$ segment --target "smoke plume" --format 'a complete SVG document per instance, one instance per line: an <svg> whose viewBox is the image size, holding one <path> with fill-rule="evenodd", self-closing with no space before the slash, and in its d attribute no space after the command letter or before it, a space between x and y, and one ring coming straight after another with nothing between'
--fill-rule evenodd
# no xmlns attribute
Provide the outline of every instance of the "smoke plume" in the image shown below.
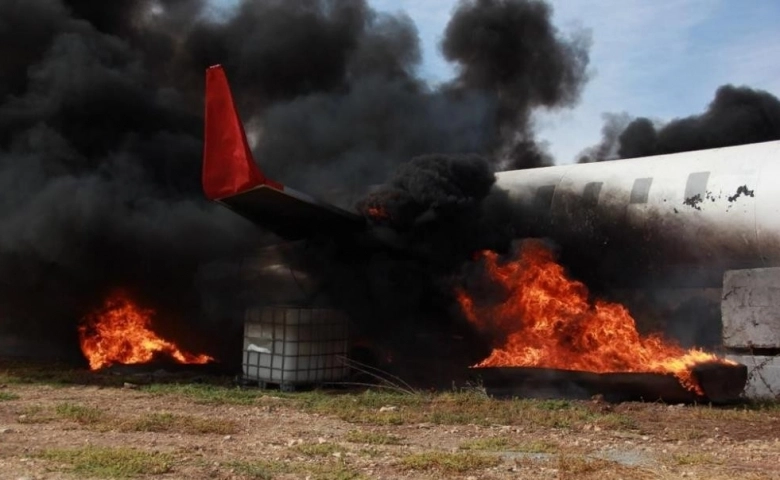
<svg viewBox="0 0 780 480"><path fill-rule="evenodd" d="M600 144L585 151L580 156L579 162L599 161L621 158L631 158L748 144L780 139L780 100L768 92L747 87L725 85L718 88L706 111L701 114L675 119L667 123L659 123L643 117L632 119L625 114L617 115L607 115Z"/></svg>
<svg viewBox="0 0 780 480"><path fill-rule="evenodd" d="M372 10L364 0L245 0L228 10L216 10L204 0L129 0L106 2L79 0L0 1L0 183L3 193L0 203L0 329L52 338L75 337L75 324L112 289L120 286L189 327L197 316L197 300L192 278L201 263L226 255L238 255L271 238L230 211L204 202L200 185L203 70L216 62L225 67L263 169L279 181L316 195L330 195L346 206L414 157L379 194L399 197L389 208L396 223L376 228L406 245L417 244L417 253L449 266L479 243L495 243L486 233L492 217L483 215L496 169L511 165L530 167L551 163L543 145L536 143L530 118L534 109L573 106L587 78L588 34L561 35L552 25L549 5L537 0L462 0L444 34L441 48L460 74L448 84L433 88L417 75L421 57L416 27L405 14L390 15ZM398 293L384 289L382 302L391 303ZM451 242L457 226L467 233L457 242Z"/></svg>

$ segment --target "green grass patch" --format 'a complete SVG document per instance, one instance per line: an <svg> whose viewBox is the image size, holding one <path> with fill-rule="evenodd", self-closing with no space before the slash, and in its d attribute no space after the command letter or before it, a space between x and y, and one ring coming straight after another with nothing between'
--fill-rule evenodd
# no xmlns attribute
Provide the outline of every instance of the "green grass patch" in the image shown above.
<svg viewBox="0 0 780 480"><path fill-rule="evenodd" d="M325 463L309 465L303 469L306 476L305 478L309 478L313 480L367 480L367 478L353 468L342 462Z"/></svg>
<svg viewBox="0 0 780 480"><path fill-rule="evenodd" d="M0 401L9 401L16 400L20 398L17 394L11 392L1 391L0 392Z"/></svg>
<svg viewBox="0 0 780 480"><path fill-rule="evenodd" d="M39 384L56 385L94 384L97 379L93 373L83 369L79 370L67 365L56 363L49 363L27 362L12 360L4 361L2 369L0 367L0 384Z"/></svg>
<svg viewBox="0 0 780 480"><path fill-rule="evenodd" d="M494 456L473 453L471 452L458 453L436 452L426 452L408 455L401 460L401 466L407 469L421 471L436 471L444 473L464 473L496 466L500 463L500 459Z"/></svg>
<svg viewBox="0 0 780 480"><path fill-rule="evenodd" d="M547 454L556 453L560 447L557 443L542 440L527 442L521 442L505 437L491 437L472 440L464 443L460 445L460 449L465 450L500 452L518 452L538 454L541 453Z"/></svg>
<svg viewBox="0 0 780 480"><path fill-rule="evenodd" d="M684 453L673 455L674 463L680 466L709 465L720 463L718 460L711 455L703 453Z"/></svg>
<svg viewBox="0 0 780 480"><path fill-rule="evenodd" d="M197 403L213 405L251 405L256 403L258 399L264 396L263 391L256 389L247 389L235 387L231 387L209 384L183 384L174 383L170 384L154 384L142 387L141 391L156 395L174 395L191 399Z"/></svg>
<svg viewBox="0 0 780 480"><path fill-rule="evenodd" d="M77 474L105 478L127 478L140 475L158 475L167 473L171 471L172 457L167 454L148 452L127 448L113 448L85 447L77 449L53 449L42 452L40 456L44 459L64 465L64 470Z"/></svg>
<svg viewBox="0 0 780 480"><path fill-rule="evenodd" d="M36 424L49 423L56 420L56 416L42 406L38 405L30 405L23 408L19 413L18 422L24 424Z"/></svg>
<svg viewBox="0 0 780 480"><path fill-rule="evenodd" d="M588 403L551 400L495 400L475 392L432 394L404 394L370 391L358 394L331 394L320 392L311 392L292 397L293 403L307 412L334 416L355 424L396 425L419 423L430 423L442 425L478 424L483 426L497 424L508 425L515 424L530 424L546 428L573 428L588 424L598 425L606 429L635 429L637 425L633 419L626 415L611 412L603 413L593 409ZM379 411L387 404L396 408L390 411Z"/></svg>
<svg viewBox="0 0 780 480"><path fill-rule="evenodd" d="M150 413L134 419L125 420L119 424L119 430L127 432L169 432L187 434L219 434L223 435L237 433L239 429L236 422L218 418L205 418L196 416L167 413Z"/></svg>
<svg viewBox="0 0 780 480"><path fill-rule="evenodd" d="M300 478L308 478L312 480L361 480L366 478L343 461L319 461L315 463L270 461L264 461L250 462L240 461L227 464L234 472L249 480L269 480L281 475L295 475Z"/></svg>
<svg viewBox="0 0 780 480"><path fill-rule="evenodd" d="M73 403L60 403L54 407L53 412L37 405L29 407L22 413L20 420L23 423L45 423L59 419L63 419L75 422L90 429L102 431L115 430L122 432L165 432L195 435L204 434L218 434L223 435L237 433L239 429L238 424L234 421L217 418L206 418L197 416L168 413L151 413L132 418L110 415L102 409Z"/></svg>
<svg viewBox="0 0 780 480"><path fill-rule="evenodd" d="M58 417L76 422L83 425L95 425L103 422L108 418L105 412L99 408L70 403L62 403L55 406L55 412Z"/></svg>
<svg viewBox="0 0 780 480"><path fill-rule="evenodd" d="M546 428L574 428L589 424L597 425L605 429L631 430L637 428L636 422L629 416L617 413L596 411L588 402L574 402L555 400L530 400L526 399L504 400L495 400L476 392L429 394L408 394L367 390L358 394L335 394L317 391L283 396L291 400L291 404L307 412L337 417L350 423L376 425L398 425L420 423L447 425L475 424L484 426L496 424L508 425L515 424L530 424ZM383 406L394 406L392 410L380 411Z"/></svg>
<svg viewBox="0 0 780 480"><path fill-rule="evenodd" d="M345 437L346 441L353 443L373 445L399 445L403 442L400 436L378 432L355 430L351 430Z"/></svg>
<svg viewBox="0 0 780 480"><path fill-rule="evenodd" d="M286 473L294 473L290 465L280 461L256 461L252 462L242 461L228 463L227 466L243 477L250 480L272 480L276 475Z"/></svg>
<svg viewBox="0 0 780 480"><path fill-rule="evenodd" d="M343 450L345 449L334 443L324 442L325 443L307 444L299 444L292 448L298 452L307 456L317 456L321 457L326 456L330 456L337 452L345 451Z"/></svg>

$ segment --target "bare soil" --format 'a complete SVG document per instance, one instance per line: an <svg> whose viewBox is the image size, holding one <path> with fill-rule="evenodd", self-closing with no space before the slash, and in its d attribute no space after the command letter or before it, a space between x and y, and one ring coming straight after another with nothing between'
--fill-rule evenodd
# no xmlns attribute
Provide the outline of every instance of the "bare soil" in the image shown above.
<svg viewBox="0 0 780 480"><path fill-rule="evenodd" d="M229 385L127 385L111 381L109 385L65 384L54 380L25 382L23 378L0 367L0 479L162 478L181 479L248 479L285 478L338 479L369 478L560 479L780 479L780 408L777 404L743 405L721 408L643 403L608 404L598 401L500 401L481 397L478 392L406 395L354 392L282 394L276 391L241 390Z"/></svg>

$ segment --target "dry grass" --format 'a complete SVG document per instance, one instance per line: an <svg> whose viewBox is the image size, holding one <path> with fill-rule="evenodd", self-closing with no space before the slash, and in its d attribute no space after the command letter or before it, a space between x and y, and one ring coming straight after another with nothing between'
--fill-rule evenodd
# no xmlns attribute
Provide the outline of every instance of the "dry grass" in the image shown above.
<svg viewBox="0 0 780 480"><path fill-rule="evenodd" d="M300 392L292 394L236 387L224 379L204 379L205 383L143 385L137 390L67 388L63 390L22 383L70 382L80 374L49 372L27 380L1 370L0 375L15 379L0 394L12 392L0 406L9 431L0 440L8 453L2 460L17 477L30 472L38 478L63 472L70 478L106 477L263 479L278 478L304 478L332 480L367 478L544 478L548 480L673 479L687 472L694 478L718 480L772 479L780 408L775 403L751 404L720 408L705 406L681 407L639 403L609 404L591 401L493 400L478 391L404 394L379 391ZM175 433L175 454L150 453L160 439L154 432ZM239 432L244 433L212 450L213 441L199 435L225 435ZM70 448L86 441L94 445L132 445L140 450L117 448ZM264 430L242 427L251 416ZM716 449L720 436L729 441L729 449ZM99 373L90 383L115 381ZM41 452L40 458L28 463L29 453L55 447ZM305 442L296 446L281 446L291 438ZM232 405L225 410L202 405ZM323 435L332 441L316 443ZM266 429L274 435L261 435Z"/></svg>
<svg viewBox="0 0 780 480"><path fill-rule="evenodd" d="M337 444L328 442L322 443L313 443L297 445L293 447L295 451L306 456L317 457L331 456L339 452L343 452L345 449Z"/></svg>
<svg viewBox="0 0 780 480"><path fill-rule="evenodd" d="M601 428L627 430L636 429L636 422L629 416L612 412L600 412L584 402L523 400L522 399L497 401L475 392L429 394L404 394L367 391L361 394L333 395L321 392L310 392L291 397L295 405L307 412L334 416L351 423L375 425L400 425L420 423L430 423L440 425L462 425L473 424L485 426L496 424L508 425L531 424L541 428L578 428L586 424L597 425ZM382 406L394 406L392 410L380 412Z"/></svg>
<svg viewBox="0 0 780 480"><path fill-rule="evenodd" d="M164 432L188 434L192 435L211 434L227 435L237 433L240 429L235 421L216 418L205 418L196 416L167 413L149 413L136 418L112 422L123 432Z"/></svg>
<svg viewBox="0 0 780 480"><path fill-rule="evenodd" d="M78 423L82 425L90 426L95 426L99 424L103 424L108 421L108 416L105 411L99 408L70 403L63 403L55 405L55 412L58 417Z"/></svg>
<svg viewBox="0 0 780 480"><path fill-rule="evenodd" d="M7 401L18 400L20 397L16 394L11 392L1 391L0 392L0 401Z"/></svg>
<svg viewBox="0 0 780 480"><path fill-rule="evenodd" d="M22 424L39 424L52 422L56 420L56 416L47 409L39 405L28 405L19 411L17 421Z"/></svg>
<svg viewBox="0 0 780 480"><path fill-rule="evenodd" d="M270 480L279 474L287 472L291 470L287 463L279 461L259 461L233 461L226 465L247 480Z"/></svg>
<svg viewBox="0 0 780 480"><path fill-rule="evenodd" d="M362 480L366 478L354 469L342 461L319 461L315 463L295 462L286 462L275 460L270 461L232 462L227 465L244 479L251 480L270 480L282 476L294 475L294 478L307 478L313 480Z"/></svg>
<svg viewBox="0 0 780 480"><path fill-rule="evenodd" d="M500 462L500 458L490 455L477 454L472 452L458 453L452 453L433 451L429 452L417 453L408 455L401 460L401 466L406 469L420 471L433 471L450 474L457 473L465 473L497 466Z"/></svg>
<svg viewBox="0 0 780 480"><path fill-rule="evenodd" d="M158 475L168 473L171 469L172 457L165 454L148 452L126 448L114 448L85 447L76 449L52 449L43 451L39 456L51 462L60 464L59 471L68 471L83 476L88 476L104 478L128 478L140 475Z"/></svg>
<svg viewBox="0 0 780 480"><path fill-rule="evenodd" d="M462 443L459 449L466 450L498 452L518 452L536 454L540 453L547 454L557 453L561 446L554 442L542 440L523 442L504 437L490 437L486 438L477 439Z"/></svg>
<svg viewBox="0 0 780 480"><path fill-rule="evenodd" d="M402 438L396 435L387 434L379 432L356 430L351 430L345 437L346 441L353 443L373 445L398 445L402 444Z"/></svg>
<svg viewBox="0 0 780 480"><path fill-rule="evenodd" d="M673 458L675 464L681 466L706 465L718 464L722 462L709 454L703 453L681 453L679 454L674 454L672 458Z"/></svg>
<svg viewBox="0 0 780 480"><path fill-rule="evenodd" d="M55 405L53 409L34 405L26 407L20 414L19 423L48 423L58 420L67 420L78 424L79 426L93 430L102 431L176 433L191 435L198 435L215 434L224 435L237 433L240 429L236 421L215 417L204 417L163 412L145 414L137 417L128 417L112 415L100 408L67 402Z"/></svg>

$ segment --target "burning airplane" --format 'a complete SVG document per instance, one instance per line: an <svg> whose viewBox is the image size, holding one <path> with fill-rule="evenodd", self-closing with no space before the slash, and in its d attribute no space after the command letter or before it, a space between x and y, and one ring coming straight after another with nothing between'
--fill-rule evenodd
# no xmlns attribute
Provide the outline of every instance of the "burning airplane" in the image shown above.
<svg viewBox="0 0 780 480"><path fill-rule="evenodd" d="M635 320L640 345L658 330L681 340L682 348L720 346L720 280L724 269L774 265L773 157L780 132L776 127L780 102L767 92L724 84L704 113L660 124L639 117L619 133L620 148L598 148L590 160L623 157L621 161L558 166L535 136L534 113L574 106L590 78L590 35L583 28L561 33L553 21L553 7L540 0L459 1L442 35L441 54L455 72L451 81L431 86L419 75L422 56L415 25L406 15L377 12L364 0L282 2L243 0L216 17L206 1L60 1L0 3L0 15L8 25L0 45L7 58L0 81L0 164L2 234L0 240L0 352L92 360L94 367L168 358L173 362L210 362L235 374L248 347L261 358L272 344L254 325L268 321L295 326L296 338L307 339L315 322L331 322L333 335L341 336L343 313L350 319L351 357L382 361L427 385L447 383L461 370L472 372L495 351L508 351L506 340L527 325L486 329L513 289L485 273L492 254L498 271L522 260L520 239L543 239L571 280L588 287L586 317L599 301L625 305ZM205 152L203 143L202 70L221 62L240 100L235 107L222 68L208 69ZM459 300L459 292L474 300L476 323ZM307 351L316 366L313 345L294 342L295 352ZM706 305L678 301L706 293ZM339 337L326 350L332 356L344 349ZM249 127L250 141L245 138L237 108ZM654 311L659 298L671 304ZM562 372L549 363L543 372Z"/></svg>
<svg viewBox="0 0 780 480"><path fill-rule="evenodd" d="M597 260L607 261L613 253L625 256L625 247L655 260L651 272L639 272L643 264L626 265L627 273L675 276L680 269L697 272L686 277L705 282L722 275L725 269L777 263L780 258L772 248L777 239L776 207L756 204L756 191L772 191L762 182L761 167L774 168L764 162L780 149L780 141L764 144L609 163L576 165L497 173L494 189L508 197L517 211L536 220L531 226L556 243L574 238L581 244L592 243ZM476 367L533 367L597 373L670 373L694 399L709 399L695 373L698 367L705 366L721 371L721 381L731 384L728 396L737 396L745 383L745 367L697 349L687 351L657 335L640 336L626 307L598 300L591 301L586 285L568 279L550 251L540 243L525 243L516 260L499 265L495 251L480 253L491 282L498 283L502 298L481 306L464 288L458 288L457 297L467 319L478 328L503 340ZM368 220L288 188L264 175L254 160L222 66L213 66L206 71L206 101L203 185L207 197L289 240L311 237L338 237L369 229L370 222L383 222L391 215L376 199L367 206ZM734 156L757 159L758 163L728 161ZM680 242L696 242L693 250L678 247ZM767 225L759 227L755 222L769 218Z"/></svg>

